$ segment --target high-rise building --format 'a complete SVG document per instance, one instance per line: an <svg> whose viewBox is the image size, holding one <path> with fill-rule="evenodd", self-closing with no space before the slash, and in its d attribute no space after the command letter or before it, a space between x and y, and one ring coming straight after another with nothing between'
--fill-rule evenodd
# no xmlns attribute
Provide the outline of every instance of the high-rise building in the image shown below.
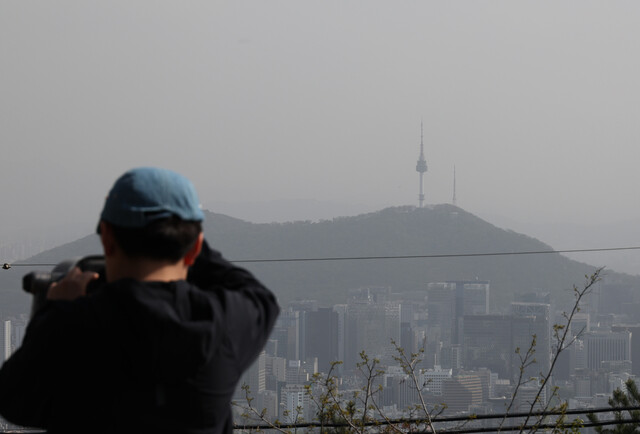
<svg viewBox="0 0 640 434"><path fill-rule="evenodd" d="M503 315L465 315L464 320L463 357L463 366L466 370L486 368L498 374L500 378L511 378L511 361L513 349L512 342L512 317Z"/></svg>
<svg viewBox="0 0 640 434"><path fill-rule="evenodd" d="M13 350L12 345L12 324L11 320L5 320L4 323L4 360L6 361L11 355Z"/></svg>
<svg viewBox="0 0 640 434"><path fill-rule="evenodd" d="M347 305L346 337L345 350L345 361L346 369L353 369L360 360L359 354L362 350L370 357L376 357L382 361L389 363L393 361L393 357L396 352L391 340L400 343L400 303L387 300L389 288L363 288L351 293Z"/></svg>
<svg viewBox="0 0 640 434"><path fill-rule="evenodd" d="M462 315L485 315L489 314L489 301L490 285L488 281L463 281L461 282L454 282L458 293L461 291L457 288L461 286L462 292Z"/></svg>
<svg viewBox="0 0 640 434"><path fill-rule="evenodd" d="M346 361L345 356L346 334L347 304L339 304L333 306L333 310L336 314L337 325L336 330L337 340L336 344L337 350L337 360L344 362ZM344 367L344 363L337 366L337 372L342 374Z"/></svg>
<svg viewBox="0 0 640 434"><path fill-rule="evenodd" d="M640 377L640 324L620 324L612 326L612 332L618 332L627 331L631 332L631 340L630 359L632 363L632 369L631 373L637 377Z"/></svg>
<svg viewBox="0 0 640 434"><path fill-rule="evenodd" d="M297 325L298 329L298 352L297 359L304 360L309 356L307 353L308 332L307 328L309 322L308 317L312 312L317 312L318 309L317 300L296 300L288 304L288 311L298 312L298 321Z"/></svg>
<svg viewBox="0 0 640 434"><path fill-rule="evenodd" d="M278 410L279 406L278 403L277 392L270 390L266 390L259 393L256 400L255 408L264 413L264 417L268 420L276 420L278 417Z"/></svg>
<svg viewBox="0 0 640 434"><path fill-rule="evenodd" d="M310 376L308 371L304 369L302 362L298 360L289 360L287 365L286 374L286 384L304 384L308 381Z"/></svg>
<svg viewBox="0 0 640 434"><path fill-rule="evenodd" d="M618 284L602 282L599 289L598 294L599 294L598 307L599 314L619 314L623 313L622 308L625 305L636 301L636 292L634 288L626 284Z"/></svg>
<svg viewBox="0 0 640 434"><path fill-rule="evenodd" d="M284 383L286 380L286 375L287 361L285 358L269 356L265 356L265 371L266 389L275 391L278 390L278 382Z"/></svg>
<svg viewBox="0 0 640 434"><path fill-rule="evenodd" d="M262 351L254 362L250 367L243 375L240 381L239 385L246 384L249 388L249 392L251 396L255 398L259 392L266 390L266 359L267 357L265 351ZM241 399L245 397L245 393L239 386L236 391L236 397Z"/></svg>
<svg viewBox="0 0 640 434"><path fill-rule="evenodd" d="M295 423L301 420L309 421L313 416L312 404L304 384L288 384L281 389L281 401L280 406L281 412L280 416L282 421L286 423Z"/></svg>
<svg viewBox="0 0 640 434"><path fill-rule="evenodd" d="M338 353L338 336L339 332L338 315L332 308L318 308L314 311L306 312L305 339L305 359L312 357L318 358L319 370L323 372L329 372L332 362L341 360Z"/></svg>
<svg viewBox="0 0 640 434"><path fill-rule="evenodd" d="M417 342L413 327L414 325L414 304L407 302L403 302L400 306L400 345L405 351L408 354L414 353L422 346L422 342Z"/></svg>
<svg viewBox="0 0 640 434"><path fill-rule="evenodd" d="M419 382L420 384L424 384L424 390L430 394L438 396L442 395L442 385L445 380L452 378L452 369L443 369L439 366L435 366L434 369L422 370L418 376Z"/></svg>
<svg viewBox="0 0 640 434"><path fill-rule="evenodd" d="M546 388L541 388L539 382L535 381L520 386L516 398L518 411L523 412L528 412L529 410L536 411L541 411L546 407L547 399Z"/></svg>
<svg viewBox="0 0 640 434"><path fill-rule="evenodd" d="M483 394L481 381L479 377L475 375L460 375L449 379L444 379L443 385L442 401L447 404L446 412L468 412L470 406L482 405Z"/></svg>
<svg viewBox="0 0 640 434"><path fill-rule="evenodd" d="M590 313L586 312L579 312L574 315L570 324L570 336L581 336L582 334L590 332L591 328L590 321Z"/></svg>
<svg viewBox="0 0 640 434"><path fill-rule="evenodd" d="M495 378L497 378L497 374L492 373L489 369L483 368L475 370L467 371L461 371L459 375L474 375L479 377L481 382L482 388L483 398L483 402L487 402L492 396L492 382L495 382Z"/></svg>
<svg viewBox="0 0 640 434"><path fill-rule="evenodd" d="M443 330L443 345L461 344L462 334L462 323L464 315L489 315L489 299L490 285L488 281L478 281L451 281L432 283L428 284L427 304L428 316L428 324L430 328L437 325L441 326Z"/></svg>
<svg viewBox="0 0 640 434"><path fill-rule="evenodd" d="M294 311L290 309L281 312L275 325L270 338L277 340L277 356L299 361L301 354L300 343L301 337L300 311Z"/></svg>
<svg viewBox="0 0 640 434"><path fill-rule="evenodd" d="M463 344L464 315L485 315L489 313L489 281L476 281L452 281L429 283L427 295L428 328L427 339L427 356L434 356L434 363L438 363L447 368L452 367L452 347Z"/></svg>
<svg viewBox="0 0 640 434"><path fill-rule="evenodd" d="M550 368L551 358L551 342L550 305L543 303L535 303L517 302L511 304L511 308L513 317L512 330L513 347L512 368L512 375L518 374L522 363L521 356L531 347L535 335L535 353L531 360L536 360L526 367L523 373L524 378L540 377L548 374ZM520 348L520 356L515 353L515 348Z"/></svg>
<svg viewBox="0 0 640 434"><path fill-rule="evenodd" d="M631 332L625 330L616 332L592 332L585 334L583 339L585 344L586 362L587 368L592 371L598 371L602 370L602 363L605 361L622 361L631 360Z"/></svg>
<svg viewBox="0 0 640 434"><path fill-rule="evenodd" d="M398 409L406 409L419 402L419 394L418 389L409 376L400 369L399 371L386 373L383 377L382 382L382 405L396 405Z"/></svg>
<svg viewBox="0 0 640 434"><path fill-rule="evenodd" d="M455 286L449 283L431 283L428 285L427 302L427 325L428 329L427 338L429 343L433 342L436 346L439 341L444 346L449 347L454 341L454 331L457 325L456 316L456 297Z"/></svg>

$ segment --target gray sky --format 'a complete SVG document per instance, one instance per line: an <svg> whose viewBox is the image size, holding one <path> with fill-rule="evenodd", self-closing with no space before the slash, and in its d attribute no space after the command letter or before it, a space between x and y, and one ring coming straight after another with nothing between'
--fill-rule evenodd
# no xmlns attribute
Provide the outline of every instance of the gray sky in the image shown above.
<svg viewBox="0 0 640 434"><path fill-rule="evenodd" d="M640 127L640 3L629 1L360 1L237 1L170 2L155 1L55 2L4 1L0 3L0 181L2 188L0 244L52 231L79 236L92 231L108 188L119 174L132 166L157 165L183 172L193 180L205 205L309 199L372 210L392 205L417 204L420 119L424 121L425 152L429 170L425 177L427 203L451 202L454 164L457 170L458 204L468 211L533 224L564 222L586 226L640 220L640 202L637 198ZM640 245L640 232L626 237L627 244ZM593 247L578 238L569 248Z"/></svg>

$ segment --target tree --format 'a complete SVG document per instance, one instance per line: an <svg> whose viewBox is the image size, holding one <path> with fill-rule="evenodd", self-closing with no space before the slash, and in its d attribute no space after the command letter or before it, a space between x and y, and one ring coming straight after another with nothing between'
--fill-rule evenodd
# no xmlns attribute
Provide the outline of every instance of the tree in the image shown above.
<svg viewBox="0 0 640 434"><path fill-rule="evenodd" d="M598 434L611 433L618 433L623 434L640 433L640 393L634 380L630 378L625 383L625 392L618 388L613 392L613 396L609 400L609 405L612 407L615 421L622 423L617 424L612 428L607 428L598 426L594 428ZM600 423L598 417L594 414L588 414L589 420L593 423Z"/></svg>

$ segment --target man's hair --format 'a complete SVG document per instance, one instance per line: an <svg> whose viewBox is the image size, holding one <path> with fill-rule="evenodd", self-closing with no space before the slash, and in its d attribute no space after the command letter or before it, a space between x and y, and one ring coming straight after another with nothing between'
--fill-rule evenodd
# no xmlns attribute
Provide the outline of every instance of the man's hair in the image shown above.
<svg viewBox="0 0 640 434"><path fill-rule="evenodd" d="M126 255L133 258L145 258L175 262L183 258L194 245L203 228L200 221L185 221L173 216L168 218L156 220L141 228L127 228L110 224L116 242Z"/></svg>

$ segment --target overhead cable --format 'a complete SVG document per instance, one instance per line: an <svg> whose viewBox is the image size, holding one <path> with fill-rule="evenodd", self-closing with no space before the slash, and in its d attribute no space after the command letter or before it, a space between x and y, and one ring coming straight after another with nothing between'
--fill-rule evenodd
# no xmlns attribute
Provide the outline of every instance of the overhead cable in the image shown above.
<svg viewBox="0 0 640 434"><path fill-rule="evenodd" d="M497 252L472 253L452 254L407 255L371 256L337 257L303 258L258 259L237 260L232 262L239 263L284 262L301 262L324 261L361 260L377 260L400 259L418 259L425 258L429 259L438 258L478 257L489 256L502 256L527 255L557 253L569 253L592 252L635 250L640 250L640 245L633 247L623 247L605 248L583 249L553 250L533 251Z"/></svg>
<svg viewBox="0 0 640 434"><path fill-rule="evenodd" d="M334 257L300 258L253 259L232 260L231 262L238 263L258 263L281 262L306 262L329 261L380 260L405 259L426 259L449 258L476 257L499 256L534 255L543 254L579 253L590 252L596 252L619 251L640 250L640 246L632 246L628 247L595 248L587 249L544 250L534 251L491 252L471 253L443 254L407 255L362 256ZM7 269L20 266L24 267L49 266L55 266L55 263L4 263L2 269Z"/></svg>
<svg viewBox="0 0 640 434"><path fill-rule="evenodd" d="M580 415L629 411L630 412L640 410L639 406L627 406L623 407L608 407L561 410L549 410L534 412L501 413L484 415L476 414L469 416L457 416L445 417L435 416L430 419L433 424L439 424L457 422L468 422L480 420L523 418L528 416L536 417ZM275 426L281 429L325 427L323 428L336 428L349 426L347 422L316 422L309 422L290 423L269 425L265 424L244 424L236 423L235 428L239 429L262 430L271 429ZM410 423L423 424L427 421L423 418L406 418L404 419L378 419L365 422L362 426L396 425ZM520 431L527 428L557 428L558 424L551 423L542 425L538 422L532 421L526 426L506 426L499 428L500 431ZM497 432L498 427L466 428L459 427L452 430L443 429L438 432L472 433ZM582 421L581 427L615 425L636 422L632 419L613 420L609 419L595 422ZM569 429L573 421L568 420L563 424Z"/></svg>

